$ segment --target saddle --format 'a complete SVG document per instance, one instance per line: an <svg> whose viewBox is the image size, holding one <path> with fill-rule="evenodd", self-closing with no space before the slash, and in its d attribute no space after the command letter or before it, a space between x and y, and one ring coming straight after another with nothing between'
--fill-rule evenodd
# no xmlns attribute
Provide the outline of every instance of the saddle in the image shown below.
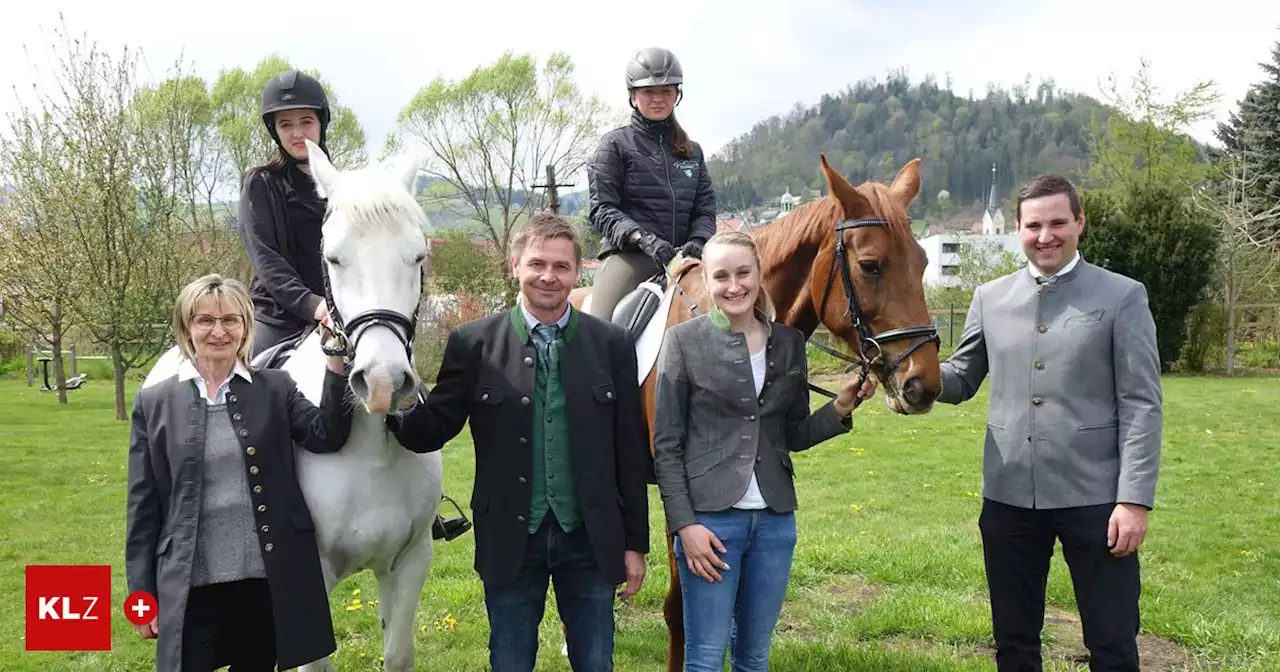
<svg viewBox="0 0 1280 672"><path fill-rule="evenodd" d="M315 329L317 325L312 325L272 346L265 349L252 359L252 367L259 369L278 369L283 367L290 357ZM451 503L459 515L446 518L438 514L432 526L433 540L451 541L461 536L471 529L472 524L455 501L442 493L442 500ZM425 403L427 389L420 382L418 394L419 403Z"/></svg>
<svg viewBox="0 0 1280 672"><path fill-rule="evenodd" d="M613 323L623 327L634 342L638 341L663 301L665 290L659 283L665 279L660 276L655 276L643 282L619 301L614 310L611 319Z"/></svg>

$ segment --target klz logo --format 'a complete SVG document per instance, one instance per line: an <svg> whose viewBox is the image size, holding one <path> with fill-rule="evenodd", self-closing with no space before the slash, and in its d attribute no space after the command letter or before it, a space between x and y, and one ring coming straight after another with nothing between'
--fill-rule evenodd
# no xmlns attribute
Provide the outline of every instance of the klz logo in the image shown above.
<svg viewBox="0 0 1280 672"><path fill-rule="evenodd" d="M29 651L111 650L110 566L26 566L25 616L26 620L25 648Z"/></svg>

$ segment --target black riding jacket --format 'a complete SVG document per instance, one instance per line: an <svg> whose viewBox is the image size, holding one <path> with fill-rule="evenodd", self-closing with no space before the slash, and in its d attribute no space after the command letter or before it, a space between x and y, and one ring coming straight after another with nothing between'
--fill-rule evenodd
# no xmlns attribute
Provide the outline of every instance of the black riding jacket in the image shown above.
<svg viewBox="0 0 1280 672"><path fill-rule="evenodd" d="M689 158L674 155L671 147L674 128L670 119L654 123L633 110L630 124L605 133L587 167L590 205L589 218L592 227L602 238L601 259L620 249L631 248L626 239L637 230L649 231L678 248L693 237L706 242L716 231L716 199L701 147L694 141Z"/></svg>
<svg viewBox="0 0 1280 672"><path fill-rule="evenodd" d="M253 269L253 278L249 288L254 307L254 317L261 322L283 328L300 330L314 323L315 308L324 300L324 280L322 267L321 230L326 204L317 194L313 180L292 163L285 168L260 170L245 182L239 204L238 219L239 232Z"/></svg>

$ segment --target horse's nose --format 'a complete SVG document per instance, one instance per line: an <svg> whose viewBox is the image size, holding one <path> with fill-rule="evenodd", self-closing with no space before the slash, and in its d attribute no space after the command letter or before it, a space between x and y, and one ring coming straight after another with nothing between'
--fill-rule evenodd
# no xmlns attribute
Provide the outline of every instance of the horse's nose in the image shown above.
<svg viewBox="0 0 1280 672"><path fill-rule="evenodd" d="M929 391L923 378L919 376L912 376L903 384L903 396L908 403L913 407L917 407L925 405L933 401L933 396Z"/></svg>

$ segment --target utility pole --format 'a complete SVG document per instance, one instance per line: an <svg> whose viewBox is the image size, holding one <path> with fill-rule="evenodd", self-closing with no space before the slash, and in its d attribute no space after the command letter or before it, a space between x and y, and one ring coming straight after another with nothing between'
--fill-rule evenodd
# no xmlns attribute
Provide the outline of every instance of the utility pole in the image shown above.
<svg viewBox="0 0 1280 672"><path fill-rule="evenodd" d="M546 167L546 184L535 184L533 188L546 188L548 196L548 202L547 206L553 214L559 214L558 187L570 187L575 186L571 183L565 184L557 184L554 165L548 164Z"/></svg>

